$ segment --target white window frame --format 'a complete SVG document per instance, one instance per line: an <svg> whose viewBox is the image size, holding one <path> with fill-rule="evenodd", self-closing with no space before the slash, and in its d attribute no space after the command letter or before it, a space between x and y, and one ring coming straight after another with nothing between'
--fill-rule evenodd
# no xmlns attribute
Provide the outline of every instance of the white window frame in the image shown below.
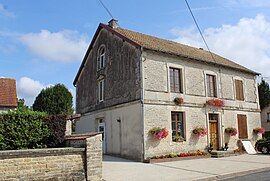
<svg viewBox="0 0 270 181"><path fill-rule="evenodd" d="M105 83L104 79L102 79L98 81L98 100L99 102L103 102L104 100L104 86L105 88L104 83ZM102 91L101 89L102 87Z"/></svg>
<svg viewBox="0 0 270 181"><path fill-rule="evenodd" d="M97 70L99 70L105 67L106 59L106 49L105 45L101 45L98 50L97 63ZM104 53L101 54L101 50L103 50L104 48Z"/></svg>

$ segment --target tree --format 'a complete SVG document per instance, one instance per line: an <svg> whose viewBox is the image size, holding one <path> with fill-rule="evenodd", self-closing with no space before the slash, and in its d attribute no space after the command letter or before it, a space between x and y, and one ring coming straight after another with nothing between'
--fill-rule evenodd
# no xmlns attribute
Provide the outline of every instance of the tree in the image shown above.
<svg viewBox="0 0 270 181"><path fill-rule="evenodd" d="M260 84L258 85L259 99L261 109L263 109L269 105L270 103L270 91L269 84L263 79L262 79Z"/></svg>
<svg viewBox="0 0 270 181"><path fill-rule="evenodd" d="M30 108L29 107L25 105L25 101L23 98L18 100L18 105L17 109L20 111L30 110Z"/></svg>
<svg viewBox="0 0 270 181"><path fill-rule="evenodd" d="M52 86L42 90L36 98L33 105L33 110L36 111L40 111L45 112L51 115L64 114L72 114L73 112L72 103L73 105L72 96L72 95L68 90L63 84L57 84L54 86Z"/></svg>

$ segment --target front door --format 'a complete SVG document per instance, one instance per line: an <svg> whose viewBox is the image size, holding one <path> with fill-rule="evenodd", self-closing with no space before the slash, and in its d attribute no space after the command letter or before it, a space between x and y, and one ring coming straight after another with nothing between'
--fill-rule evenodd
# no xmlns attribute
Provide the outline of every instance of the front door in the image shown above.
<svg viewBox="0 0 270 181"><path fill-rule="evenodd" d="M247 129L247 119L246 115L239 115L241 114L237 115L238 125L239 139L246 139L248 138Z"/></svg>
<svg viewBox="0 0 270 181"><path fill-rule="evenodd" d="M98 132L102 133L102 147L103 153L106 153L106 146L105 148L106 144L105 139L106 141L105 136L105 122L104 124L103 119L100 119L99 122L98 128Z"/></svg>
<svg viewBox="0 0 270 181"><path fill-rule="evenodd" d="M209 114L209 123L210 139L210 143L212 146L214 150L218 150L219 148L219 140L218 125L218 115L216 114Z"/></svg>

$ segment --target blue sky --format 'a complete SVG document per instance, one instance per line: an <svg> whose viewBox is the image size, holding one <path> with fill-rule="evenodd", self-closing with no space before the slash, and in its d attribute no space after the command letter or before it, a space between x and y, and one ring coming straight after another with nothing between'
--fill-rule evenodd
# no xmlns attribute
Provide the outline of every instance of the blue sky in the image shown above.
<svg viewBox="0 0 270 181"><path fill-rule="evenodd" d="M11 0L0 0L0 77L11 77L17 80L18 97L26 99L28 105L31 105L35 97L42 88L57 83L64 83L74 94L75 90L72 83L87 47L100 21L106 23L111 19L97 0L38 0L19 1ZM270 77L268 70L270 63L270 0L217 0L193 1L189 0L190 4L208 42L211 50L221 55L231 59L261 73L266 77ZM124 1L116 0L112 1L103 0L119 23L121 27L149 34L199 47L204 47L201 40L183 0L158 1L150 0L134 0Z"/></svg>

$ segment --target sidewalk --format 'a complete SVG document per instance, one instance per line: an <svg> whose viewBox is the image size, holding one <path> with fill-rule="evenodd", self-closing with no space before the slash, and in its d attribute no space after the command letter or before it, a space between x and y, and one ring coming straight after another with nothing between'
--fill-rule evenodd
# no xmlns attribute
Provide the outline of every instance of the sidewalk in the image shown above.
<svg viewBox="0 0 270 181"><path fill-rule="evenodd" d="M130 181L151 180L155 179L156 180L176 181L183 180L214 180L222 178L228 178L234 176L246 174L254 172L261 170L261 171L270 170L270 155L248 155L247 154L243 155L223 158L211 158L179 161L169 162L150 164L135 162L119 158L108 156L104 156L103 169L103 176L104 180L109 181L122 181L126 180Z"/></svg>

